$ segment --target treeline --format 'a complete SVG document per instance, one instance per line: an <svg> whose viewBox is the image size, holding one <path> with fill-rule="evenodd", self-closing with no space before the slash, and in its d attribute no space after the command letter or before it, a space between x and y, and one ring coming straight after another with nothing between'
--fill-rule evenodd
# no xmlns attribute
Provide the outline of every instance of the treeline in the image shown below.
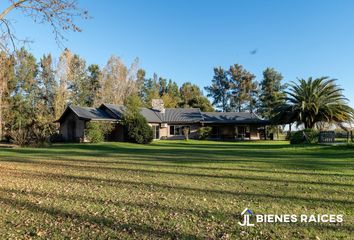
<svg viewBox="0 0 354 240"><path fill-rule="evenodd" d="M226 70L221 67L214 68L214 75L211 86L206 86L207 96L212 98L213 100L212 104L222 111L227 112L234 111L239 112L243 112L247 111L259 114L263 117L269 119L273 117L273 109L285 103L285 93L284 91L287 86L282 83L283 76L273 68L268 68L263 71L263 77L260 82L256 81L256 76L242 67L239 63L231 66Z"/></svg>
<svg viewBox="0 0 354 240"><path fill-rule="evenodd" d="M38 60L23 47L10 56L0 52L0 139L5 137L21 141L43 141L55 131L56 127L53 122L59 118L68 104L90 107L96 107L102 103L125 104L128 96L133 95L139 95L144 106L149 107L153 98L163 98L166 107L195 107L200 108L204 111L214 111L213 107L197 85L187 82L179 86L174 81L159 77L155 73L151 78L147 77L145 71L139 67L139 62L137 58L128 68L118 56L112 56L104 67L100 68L96 63L88 65L85 59L67 49L62 52L59 59L54 59L49 53Z"/></svg>

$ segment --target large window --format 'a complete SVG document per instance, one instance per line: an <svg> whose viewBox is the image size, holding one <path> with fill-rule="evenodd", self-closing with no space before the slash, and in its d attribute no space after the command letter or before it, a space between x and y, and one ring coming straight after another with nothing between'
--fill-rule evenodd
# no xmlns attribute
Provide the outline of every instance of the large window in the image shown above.
<svg viewBox="0 0 354 240"><path fill-rule="evenodd" d="M160 137L160 135L159 128L160 130L159 126L152 126L153 134L154 139L159 139Z"/></svg>
<svg viewBox="0 0 354 240"><path fill-rule="evenodd" d="M186 128L188 129L188 134L190 134L190 126L184 125L174 125L170 126L170 135L184 135L183 133L183 129Z"/></svg>

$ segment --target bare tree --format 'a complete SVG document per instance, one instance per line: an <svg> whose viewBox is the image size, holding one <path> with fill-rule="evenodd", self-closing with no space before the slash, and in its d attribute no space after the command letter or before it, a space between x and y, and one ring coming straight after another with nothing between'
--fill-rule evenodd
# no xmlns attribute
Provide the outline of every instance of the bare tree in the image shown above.
<svg viewBox="0 0 354 240"><path fill-rule="evenodd" d="M27 17L31 19L36 23L44 24L48 24L52 27L52 31L58 44L62 46L62 41L65 40L63 33L69 31L80 32L81 30L75 23L75 18L81 18L88 19L88 12L79 8L76 0L8 0L9 6L0 12L0 50L8 52L11 49L15 49L19 39L15 36L12 23L8 16L10 12L17 10Z"/></svg>
<svg viewBox="0 0 354 240"><path fill-rule="evenodd" d="M100 93L101 100L106 103L119 104L123 104L127 98L129 96L138 92L137 78L138 64L139 64L138 59L135 59L129 69L118 56L111 56L106 66L104 67L100 81L101 86Z"/></svg>

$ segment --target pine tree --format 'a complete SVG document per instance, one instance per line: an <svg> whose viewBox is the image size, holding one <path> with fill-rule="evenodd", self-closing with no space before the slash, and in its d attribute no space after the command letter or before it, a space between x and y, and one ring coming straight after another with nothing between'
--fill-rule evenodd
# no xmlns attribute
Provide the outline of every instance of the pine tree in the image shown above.
<svg viewBox="0 0 354 240"><path fill-rule="evenodd" d="M88 88L87 105L90 107L92 107L99 104L100 100L99 92L101 87L100 85L101 71L98 65L97 64L93 64L88 67L89 76L88 77Z"/></svg>
<svg viewBox="0 0 354 240"><path fill-rule="evenodd" d="M213 98L213 100L212 104L219 108L224 112L226 112L230 110L230 84L227 75L227 73L223 68L219 67L218 68L214 68L214 76L212 80L212 85L210 86L204 87L208 94L206 95Z"/></svg>
<svg viewBox="0 0 354 240"><path fill-rule="evenodd" d="M248 109L251 113L255 110L257 89L257 83L253 81L255 80L255 76L243 68L241 65L236 64L231 66L228 72L231 89L231 107L236 110L240 112Z"/></svg>
<svg viewBox="0 0 354 240"><path fill-rule="evenodd" d="M48 115L49 116L53 117L55 112L55 92L58 86L55 77L55 71L53 68L53 62L52 57L49 53L49 55L45 55L41 58L40 63L39 80L41 84L42 88L42 98L46 111Z"/></svg>
<svg viewBox="0 0 354 240"><path fill-rule="evenodd" d="M260 113L262 117L269 119L274 117L273 110L284 103L284 99L285 95L283 91L287 86L281 83L283 76L273 68L267 68L263 73L263 79L260 84Z"/></svg>

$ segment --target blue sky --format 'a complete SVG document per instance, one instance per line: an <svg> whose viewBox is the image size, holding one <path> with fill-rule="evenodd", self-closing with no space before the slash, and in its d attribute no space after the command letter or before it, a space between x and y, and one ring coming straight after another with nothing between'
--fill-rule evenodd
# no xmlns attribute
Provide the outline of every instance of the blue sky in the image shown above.
<svg viewBox="0 0 354 240"><path fill-rule="evenodd" d="M139 0L120 1L110 0L80 0L81 6L89 10L92 20L78 22L84 32L77 34L68 34L67 47L82 56L90 63L95 63L104 66L110 56L114 54L122 58L129 65L135 57L139 57L141 66L150 76L155 72L163 77L172 79L180 84L188 80L202 87L210 84L213 74L213 67L218 66L227 67L235 63L241 64L261 80L262 72L266 67L273 67L282 73L286 82L300 78L328 76L338 79L338 83L345 89L345 94L351 101L350 105L354 107L354 1L334 1L319 0L305 1L257 0L231 1L181 0L177 1ZM38 57L45 53L51 53L57 57L60 52L47 26L33 24L16 13L12 13L10 17L15 20L16 33L22 37L28 37L34 41L30 46L32 52ZM257 48L256 54L249 53ZM0 9L5 5L3 0Z"/></svg>

